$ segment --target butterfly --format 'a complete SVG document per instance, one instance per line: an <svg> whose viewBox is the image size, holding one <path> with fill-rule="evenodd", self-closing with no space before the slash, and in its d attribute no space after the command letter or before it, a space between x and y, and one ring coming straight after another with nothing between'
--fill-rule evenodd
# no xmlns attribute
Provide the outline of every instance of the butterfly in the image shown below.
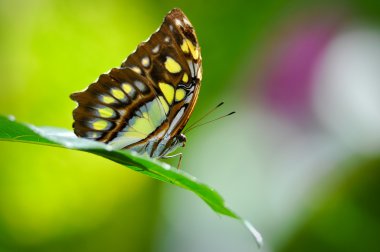
<svg viewBox="0 0 380 252"><path fill-rule="evenodd" d="M182 132L194 109L200 90L202 75L202 61L200 49L195 31L189 20L180 9L175 8L166 15L162 24L156 32L145 42L140 43L134 52L127 57L120 67L111 69L108 73L103 74L84 91L71 94L70 98L79 104L73 111L74 121L73 125L74 131L77 136L106 143L117 149L126 149L133 150L141 154L146 154L154 158L167 158L169 154L179 147L184 147L187 139ZM183 154L179 153L173 156L180 155L180 160Z"/></svg>

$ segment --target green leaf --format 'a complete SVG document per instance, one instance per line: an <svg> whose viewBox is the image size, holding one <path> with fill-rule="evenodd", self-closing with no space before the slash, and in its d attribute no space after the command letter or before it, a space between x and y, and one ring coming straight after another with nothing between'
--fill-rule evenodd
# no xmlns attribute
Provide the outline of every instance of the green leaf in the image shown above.
<svg viewBox="0 0 380 252"><path fill-rule="evenodd" d="M46 145L71 149L89 152L98 155L116 162L136 171L165 182L173 184L191 191L198 195L204 201L217 213L234 218L242 222L254 237L259 247L262 243L262 238L260 234L248 221L243 219L226 207L223 199L215 190L200 182L194 177L181 170L174 168L169 165L128 150L114 150L110 145L82 138L76 137L74 133L65 129L52 127L38 127L28 124L16 122L13 117L0 116L0 141L10 141Z"/></svg>

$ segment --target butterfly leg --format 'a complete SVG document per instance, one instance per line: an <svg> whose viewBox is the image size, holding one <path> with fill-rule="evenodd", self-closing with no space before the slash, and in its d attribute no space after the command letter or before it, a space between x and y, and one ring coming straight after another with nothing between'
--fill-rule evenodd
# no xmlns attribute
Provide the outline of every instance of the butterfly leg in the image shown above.
<svg viewBox="0 0 380 252"><path fill-rule="evenodd" d="M177 165L177 169L179 170L181 165L183 154L181 153L177 153L173 155L169 155L161 157L162 159L166 159L173 158L179 156L179 160Z"/></svg>

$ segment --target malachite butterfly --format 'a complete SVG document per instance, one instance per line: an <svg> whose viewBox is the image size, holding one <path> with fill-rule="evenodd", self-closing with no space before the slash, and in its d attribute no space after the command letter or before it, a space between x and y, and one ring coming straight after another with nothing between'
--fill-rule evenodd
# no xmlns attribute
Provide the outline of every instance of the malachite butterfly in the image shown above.
<svg viewBox="0 0 380 252"><path fill-rule="evenodd" d="M202 62L199 44L194 29L189 20L180 9L175 8L168 13L159 29L146 41L138 45L136 50L122 63L120 67L111 69L108 73L103 74L85 90L71 95L71 99L79 103L73 112L74 121L73 126L76 135L82 137L106 143L117 149L128 149L157 158L169 157L168 154L177 148L185 146L186 138L182 132L192 113L198 97L201 84L202 72Z"/></svg>

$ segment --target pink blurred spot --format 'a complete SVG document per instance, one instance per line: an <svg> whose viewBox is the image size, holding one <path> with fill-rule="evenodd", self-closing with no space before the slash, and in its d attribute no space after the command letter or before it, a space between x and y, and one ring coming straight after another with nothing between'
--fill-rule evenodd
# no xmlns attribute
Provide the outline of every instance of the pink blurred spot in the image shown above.
<svg viewBox="0 0 380 252"><path fill-rule="evenodd" d="M272 109L277 112L294 119L309 119L311 111L311 102L313 73L320 57L323 54L326 47L336 33L337 29L337 22L319 17L318 19L308 20L298 20L296 24L303 24L292 26L290 31L277 38L273 48L270 48L273 53L269 58L268 66L264 71L263 81L264 87L264 98Z"/></svg>

